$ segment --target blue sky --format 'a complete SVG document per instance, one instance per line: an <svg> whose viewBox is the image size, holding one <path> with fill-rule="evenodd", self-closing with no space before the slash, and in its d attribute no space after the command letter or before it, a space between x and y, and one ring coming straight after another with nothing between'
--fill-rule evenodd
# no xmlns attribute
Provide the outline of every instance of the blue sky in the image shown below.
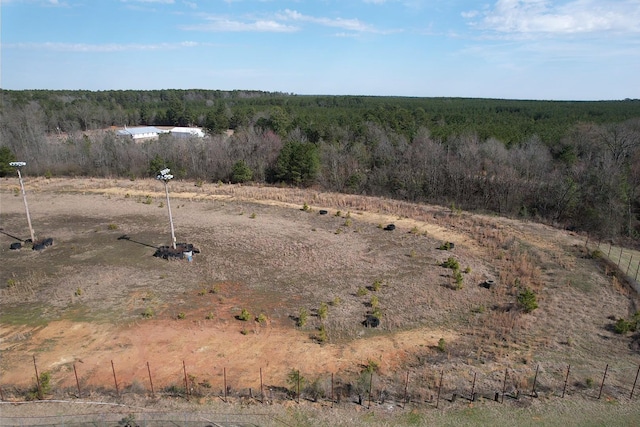
<svg viewBox="0 0 640 427"><path fill-rule="evenodd" d="M0 0L1 26L1 67L0 86L5 89L76 89L99 90L124 89L249 89L304 94L347 95L377 95L568 100L600 100L640 98L640 0L314 0Z"/></svg>

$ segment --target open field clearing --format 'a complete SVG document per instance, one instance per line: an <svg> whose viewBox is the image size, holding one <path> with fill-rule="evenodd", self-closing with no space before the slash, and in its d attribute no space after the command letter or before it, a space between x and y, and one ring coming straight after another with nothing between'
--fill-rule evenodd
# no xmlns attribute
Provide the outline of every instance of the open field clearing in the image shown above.
<svg viewBox="0 0 640 427"><path fill-rule="evenodd" d="M519 425L577 420L579 424L637 424L640 419L640 383L630 397L640 359L639 332L620 335L613 330L617 319L629 318L640 309L637 291L615 267L617 262L593 255L594 243L586 250L584 237L539 224L383 199L294 189L173 182L169 186L177 242L189 242L199 249L192 262L152 257L157 247L171 243L164 187L155 180L25 178L35 236L54 238L54 245L42 251L10 250L9 245L29 235L17 179L2 179L0 190L0 352L0 383L5 401L24 402L35 385L34 367L50 376L50 393L44 398L68 400L80 393L83 400L99 400L128 405L109 409L60 403L1 404L2 418L112 411L116 422L133 411L269 414L243 422L258 425L418 425L436 422L443 425L503 424L517 418ZM525 289L534 293L538 307L528 313L517 300ZM297 371L304 379L299 404L291 374ZM623 274L636 255L624 251ZM364 322L379 318L379 327L365 327ZM459 267L443 266L452 258ZM478 399L468 400L473 386ZM157 396L151 398L150 376ZM537 398L525 397L536 387ZM621 255L615 246L610 256Z"/></svg>

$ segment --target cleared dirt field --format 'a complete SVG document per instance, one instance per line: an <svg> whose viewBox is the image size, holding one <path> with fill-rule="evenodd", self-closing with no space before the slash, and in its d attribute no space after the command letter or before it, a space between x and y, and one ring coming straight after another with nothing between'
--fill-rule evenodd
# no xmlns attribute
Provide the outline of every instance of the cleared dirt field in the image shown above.
<svg viewBox="0 0 640 427"><path fill-rule="evenodd" d="M406 373L411 373L410 400L431 403L442 371L448 395L468 389L474 372L480 374L479 392L503 389L505 369L509 370L508 393L530 389L536 367L541 366L541 392L553 397L562 386L568 363L577 371L569 388L577 395L595 396L605 364L611 364L605 396L618 402L621 416L637 420L639 405L626 397L640 360L637 336L619 336L611 330L616 318L631 316L638 309L636 292L601 259L593 259L583 245L585 239L546 226L380 199L299 190L174 182L169 186L177 240L194 244L201 252L190 261L154 258L155 247L171 243L163 186L155 180L25 179L32 220L37 237L53 237L54 245L42 251L9 250L9 245L30 235L16 179L2 179L0 193L0 253L2 257L0 317L0 384L8 400L23 400L22 392L34 385L34 355L40 372L51 372L53 390L75 389L74 364L83 390L114 389L114 369L120 390L145 391L150 366L156 390L181 387L185 370L201 396L220 396L225 375L232 396L260 390L260 371L265 388L277 390L287 386L287 375L295 368L310 382L320 378L326 393L326 376L335 373L342 386L349 386L346 398L367 392L362 382L364 366L375 367L377 389L401 397ZM516 307L517 293L526 287L536 292L539 308L528 314ZM440 265L451 256L458 261L463 280L457 284L452 270ZM377 307L381 322L378 328L366 328L362 323ZM302 308L309 314L306 325L296 325ZM251 313L248 322L238 319L243 309ZM326 303L327 317L322 320L317 310ZM455 243L452 250L439 249L444 242ZM382 228L391 222L397 227L391 232ZM495 283L489 288L482 286L489 279Z"/></svg>

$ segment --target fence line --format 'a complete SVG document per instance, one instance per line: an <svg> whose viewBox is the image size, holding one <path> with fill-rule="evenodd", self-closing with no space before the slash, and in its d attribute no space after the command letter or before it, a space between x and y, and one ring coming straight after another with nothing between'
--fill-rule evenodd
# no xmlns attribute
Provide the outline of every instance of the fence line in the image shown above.
<svg viewBox="0 0 640 427"><path fill-rule="evenodd" d="M608 362L602 371L592 367L566 365L565 369L556 365L541 369L545 363L537 363L531 386L531 369L520 370L508 367L501 371L485 373L474 370L472 381L467 368L461 372L457 369L440 369L439 375L432 371L431 381L414 373L412 382L409 381L410 370L398 377L394 372L384 376L374 369L361 371L360 376L348 375L342 380L334 380L335 373L326 373L313 380L307 380L300 370L292 368L287 387L275 384L267 386L269 393L265 393L263 379L263 367L254 373L260 382L260 396L254 396L252 387L245 384L233 385L234 393L228 383L226 366L222 368L222 388L220 392L213 391L213 385L207 380L199 383L188 373L186 363L183 359L180 380L177 375L172 384L166 386L159 394L182 397L188 400L192 397L219 397L226 403L233 401L249 399L262 403L291 400L299 403L301 399L339 403L345 398L364 406L363 395L367 397L367 409L374 403L379 404L391 402L403 408L409 403L416 405L430 404L438 408L443 399L453 403L460 397L472 402L480 398L488 399L503 404L506 397L511 399L538 398L542 392L545 396L563 398L576 394L595 399L605 396L622 401L633 401L640 373L640 366L617 368ZM33 366L37 375L31 389L21 389L7 384L0 384L0 400L7 402L15 402L46 399L61 393L74 394L68 391L74 387L60 387L56 389L49 381L54 376L38 370L36 359L33 355ZM111 370L114 378L113 389L116 398L120 399L126 393L150 394L155 397L157 393L152 380L152 369L147 361L146 366L149 377L149 389L132 387L139 379L133 378L128 389L117 379L115 364L111 359ZM101 387L89 387L85 379L84 392L109 392ZM82 395L77 370L74 364L74 375L79 399ZM56 372L60 384L71 381ZM598 385L593 378L601 379ZM327 382L330 374L330 390ZM182 383L184 388L174 385ZM437 392L435 400L432 392ZM470 395L464 395L470 389Z"/></svg>
<svg viewBox="0 0 640 427"><path fill-rule="evenodd" d="M637 251L614 246L612 241L608 241L608 248L603 246L602 242L599 239L596 243L597 249L604 255L606 248L606 257L611 262L617 266L621 273L625 274L629 279L635 282L634 285L637 292L640 292L640 285L638 282L640 275L640 253ZM585 242L585 247L589 250L589 244L593 242L587 235Z"/></svg>

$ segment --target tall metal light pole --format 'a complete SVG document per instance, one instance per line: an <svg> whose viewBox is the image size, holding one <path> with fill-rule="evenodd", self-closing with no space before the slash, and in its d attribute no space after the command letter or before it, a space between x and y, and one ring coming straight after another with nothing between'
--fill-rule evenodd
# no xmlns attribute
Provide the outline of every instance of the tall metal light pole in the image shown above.
<svg viewBox="0 0 640 427"><path fill-rule="evenodd" d="M27 217L28 224L30 232L31 240L32 244L35 244L35 237L34 232L31 221L27 201L26 194L21 174L21 168L26 166L26 162L19 161L15 162L10 162L9 165L16 168L20 184Z"/></svg>
<svg viewBox="0 0 640 427"><path fill-rule="evenodd" d="M169 173L171 169L167 168L160 171L156 178L164 183L168 210L171 230L172 244L172 248L176 250L176 241L170 203L168 188L168 181L173 178L173 175Z"/></svg>

